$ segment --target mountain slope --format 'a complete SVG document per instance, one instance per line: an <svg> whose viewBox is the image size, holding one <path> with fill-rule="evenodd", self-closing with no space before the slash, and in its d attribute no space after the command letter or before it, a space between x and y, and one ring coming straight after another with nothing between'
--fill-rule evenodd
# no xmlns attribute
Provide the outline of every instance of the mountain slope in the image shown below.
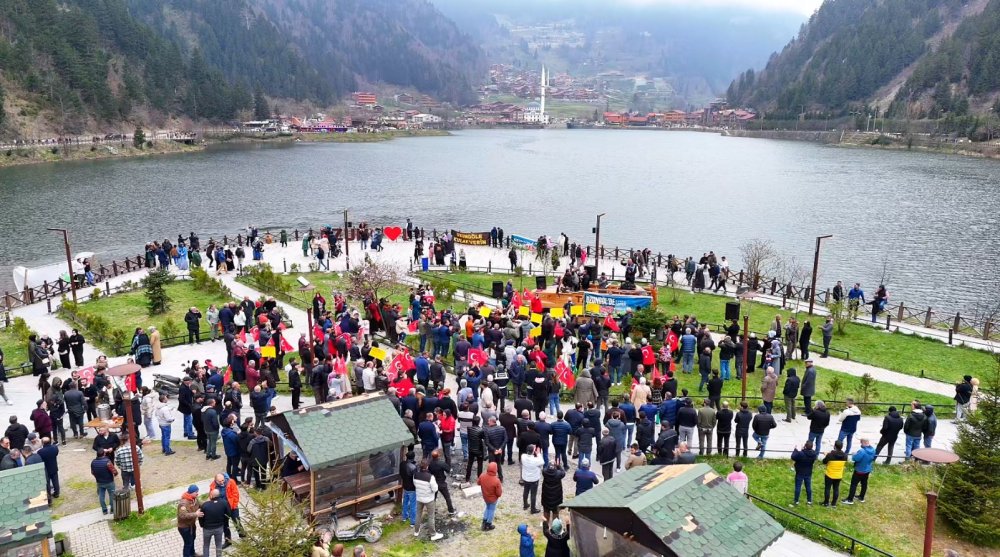
<svg viewBox="0 0 1000 557"><path fill-rule="evenodd" d="M426 0L252 0L253 4L281 29L321 73L332 74L347 70L366 82L384 83L414 88L454 102L474 101L473 86L485 75L486 65L480 48Z"/></svg>
<svg viewBox="0 0 1000 557"><path fill-rule="evenodd" d="M912 71L912 65L932 51L934 42L942 40L963 20L976 17L978 11L967 7L976 0L827 0L802 28L799 34L779 53L774 54L763 71L747 70L730 85L727 96L730 104L751 106L765 110L776 118L793 117L804 109L846 114L854 103L866 103L872 100L878 91L907 71Z"/></svg>

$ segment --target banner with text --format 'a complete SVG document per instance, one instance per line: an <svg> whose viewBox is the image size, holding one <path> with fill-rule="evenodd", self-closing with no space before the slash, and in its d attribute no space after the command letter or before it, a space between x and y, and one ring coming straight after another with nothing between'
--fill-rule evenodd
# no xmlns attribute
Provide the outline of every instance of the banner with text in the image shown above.
<svg viewBox="0 0 1000 557"><path fill-rule="evenodd" d="M490 242L490 232L460 232L452 229L451 233L455 243L462 244L480 246L487 246Z"/></svg>
<svg viewBox="0 0 1000 557"><path fill-rule="evenodd" d="M623 313L629 308L638 309L652 305L652 298L648 296L631 296L585 293L584 296L584 306L592 309L592 304L598 306L597 314L604 315Z"/></svg>
<svg viewBox="0 0 1000 557"><path fill-rule="evenodd" d="M520 235L512 234L509 236L510 240L511 246L520 249L525 249L533 252L537 246L537 240L522 236Z"/></svg>

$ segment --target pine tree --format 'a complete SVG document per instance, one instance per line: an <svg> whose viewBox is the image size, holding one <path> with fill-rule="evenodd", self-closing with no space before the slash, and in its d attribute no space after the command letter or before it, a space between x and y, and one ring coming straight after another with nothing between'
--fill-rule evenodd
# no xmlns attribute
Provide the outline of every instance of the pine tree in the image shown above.
<svg viewBox="0 0 1000 557"><path fill-rule="evenodd" d="M938 505L941 513L954 527L971 541L981 545L1000 546L1000 481L1000 428L1000 357L998 365L981 377L979 408L958 425L958 439L951 449L961 458L958 462L938 468L943 481L939 496Z"/></svg>
<svg viewBox="0 0 1000 557"><path fill-rule="evenodd" d="M233 556L238 557L279 557L308 555L316 537L312 524L305 516L305 509L299 504L295 502L291 493L283 491L277 482L270 484L265 491L250 491L250 497L253 503L245 505L241 513L241 520L245 534L233 543Z"/></svg>
<svg viewBox="0 0 1000 557"><path fill-rule="evenodd" d="M169 308L172 300L166 290L166 286L174 281L174 277L165 269L158 269L149 273L141 282L142 287L145 289L145 293L149 315L152 316L165 313Z"/></svg>
<svg viewBox="0 0 1000 557"><path fill-rule="evenodd" d="M270 109L263 91L259 86L255 91L254 96L254 119L260 121L270 119Z"/></svg>

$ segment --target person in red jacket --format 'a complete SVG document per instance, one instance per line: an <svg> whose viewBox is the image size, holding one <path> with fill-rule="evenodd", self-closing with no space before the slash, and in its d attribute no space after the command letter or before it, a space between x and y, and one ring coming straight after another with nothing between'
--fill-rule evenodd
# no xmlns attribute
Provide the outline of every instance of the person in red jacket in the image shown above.
<svg viewBox="0 0 1000 557"><path fill-rule="evenodd" d="M34 425L35 430L38 434L39 438L50 437L52 430L52 422L47 410L47 404L44 400L40 399L36 402L36 409L30 414L30 418Z"/></svg>
<svg viewBox="0 0 1000 557"><path fill-rule="evenodd" d="M482 496L485 503L485 509L481 529L485 531L494 529L493 521L499 500L502 495L502 484L498 476L498 467L496 462L490 462L486 471L479 477L478 482L481 488Z"/></svg>

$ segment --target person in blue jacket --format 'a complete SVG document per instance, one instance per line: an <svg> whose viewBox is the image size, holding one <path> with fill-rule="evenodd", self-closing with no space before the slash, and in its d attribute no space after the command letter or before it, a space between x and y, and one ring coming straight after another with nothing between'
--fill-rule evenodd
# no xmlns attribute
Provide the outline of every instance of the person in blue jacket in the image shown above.
<svg viewBox="0 0 1000 557"><path fill-rule="evenodd" d="M854 503L856 489L860 486L860 491L858 495L858 500L864 503L867 490L869 477L873 469L873 464L877 456L874 448L870 446L870 441L865 438L860 439L861 446L852 458L854 465L854 469L850 485L848 498L842 502L849 505Z"/></svg>
<svg viewBox="0 0 1000 557"><path fill-rule="evenodd" d="M238 441L238 432L232 425L232 421L227 426L223 428L221 434L224 450L226 457L226 473L232 478L239 478L240 449ZM235 414L231 419L235 421Z"/></svg>
<svg viewBox="0 0 1000 557"><path fill-rule="evenodd" d="M517 529L518 533L520 534L519 557L535 557L534 536L526 524L520 524Z"/></svg>
<svg viewBox="0 0 1000 557"><path fill-rule="evenodd" d="M668 392L664 394L664 400L659 406L658 411L661 427L664 423L669 424L676 429L676 425L677 411L680 405L680 400L675 398Z"/></svg>

